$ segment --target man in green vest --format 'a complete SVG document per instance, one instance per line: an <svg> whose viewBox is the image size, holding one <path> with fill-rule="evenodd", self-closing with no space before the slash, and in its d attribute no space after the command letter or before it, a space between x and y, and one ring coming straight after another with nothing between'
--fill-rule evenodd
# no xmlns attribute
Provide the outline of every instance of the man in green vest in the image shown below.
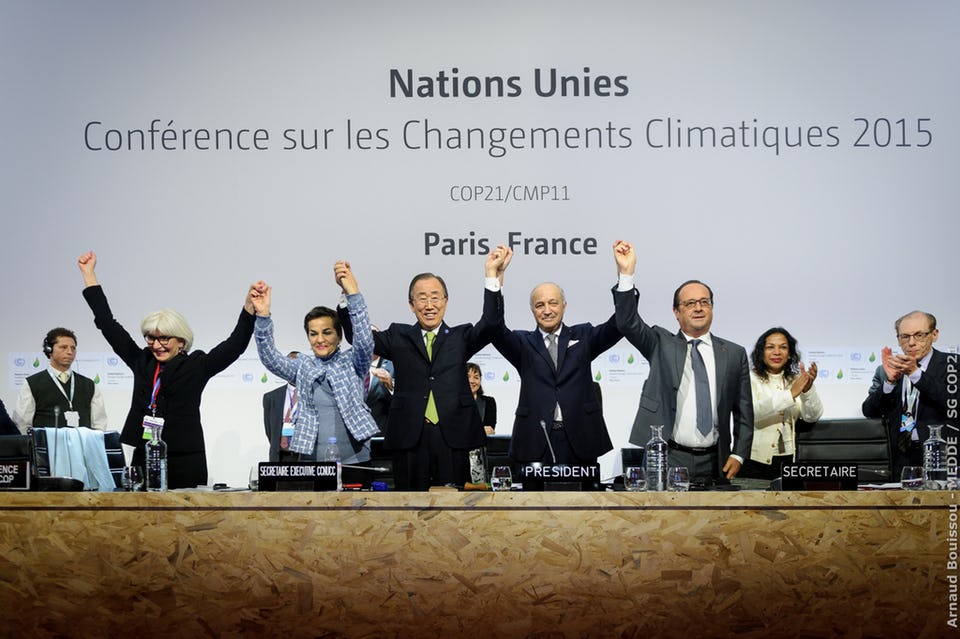
<svg viewBox="0 0 960 639"><path fill-rule="evenodd" d="M59 326L49 331L43 341L43 351L50 361L47 369L28 377L21 387L13 417L19 431L26 434L28 427L77 426L106 430L108 423L103 398L94 381L71 370L76 354L77 341L74 332Z"/></svg>

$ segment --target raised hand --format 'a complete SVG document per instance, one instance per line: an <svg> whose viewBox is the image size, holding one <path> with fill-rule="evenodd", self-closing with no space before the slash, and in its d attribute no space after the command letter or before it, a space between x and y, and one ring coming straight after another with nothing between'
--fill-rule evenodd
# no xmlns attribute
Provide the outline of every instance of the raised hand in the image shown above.
<svg viewBox="0 0 960 639"><path fill-rule="evenodd" d="M495 249L488 254L485 263L485 277L497 277L502 285L503 281L503 275L513 256L513 250L504 245L498 245Z"/></svg>
<svg viewBox="0 0 960 639"><path fill-rule="evenodd" d="M894 383L898 381L901 375L900 367L890 347L882 347L881 354L882 366L889 382Z"/></svg>
<svg viewBox="0 0 960 639"><path fill-rule="evenodd" d="M335 262L334 269L335 280L342 290L344 294L354 294L359 292L359 288L349 262L341 261Z"/></svg>
<svg viewBox="0 0 960 639"><path fill-rule="evenodd" d="M628 241L618 240L613 244L613 250L618 269L618 273L623 274L630 275L634 274L636 265L636 255L632 246Z"/></svg>
<svg viewBox="0 0 960 639"><path fill-rule="evenodd" d="M817 373L817 367L816 363L812 364L809 370L801 362L800 367L800 373L791 385L791 393L794 398L805 392L809 391L815 380Z"/></svg>
<svg viewBox="0 0 960 639"><path fill-rule="evenodd" d="M81 255L78 259L78 265L83 277L85 286L94 286L99 284L95 273L95 269L97 260L96 255L92 250Z"/></svg>
<svg viewBox="0 0 960 639"><path fill-rule="evenodd" d="M803 392L809 391L812 387L818 375L818 368L816 363L814 361L806 371L808 379L808 383L804 386ZM801 372L803 372L803 366L801 362Z"/></svg>
<svg viewBox="0 0 960 639"><path fill-rule="evenodd" d="M265 282L261 280L251 285L248 292L244 307L250 313L259 316L266 317L270 315L271 299L271 287L267 286Z"/></svg>

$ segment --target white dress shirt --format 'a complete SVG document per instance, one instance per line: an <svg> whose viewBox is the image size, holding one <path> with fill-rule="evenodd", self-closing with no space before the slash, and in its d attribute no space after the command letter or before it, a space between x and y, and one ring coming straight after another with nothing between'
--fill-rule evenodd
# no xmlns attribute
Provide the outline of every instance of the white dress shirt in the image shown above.
<svg viewBox="0 0 960 639"><path fill-rule="evenodd" d="M16 405L12 417L21 433L26 434L28 428L32 426L36 408L36 403L28 383L24 380L21 385ZM109 427L104 402L99 386L95 385L90 407L91 417L91 428L98 430L105 430ZM49 366L47 370L59 388L61 386L58 377L61 371ZM74 372L68 371L71 376Z"/></svg>

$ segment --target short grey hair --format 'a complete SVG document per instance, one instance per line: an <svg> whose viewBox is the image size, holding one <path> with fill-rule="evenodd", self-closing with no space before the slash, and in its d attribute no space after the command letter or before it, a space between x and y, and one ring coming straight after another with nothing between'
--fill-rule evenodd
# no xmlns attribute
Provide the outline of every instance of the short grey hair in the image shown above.
<svg viewBox="0 0 960 639"><path fill-rule="evenodd" d="M192 346L194 335L189 325L184 317L176 311L171 309L160 309L147 315L141 322L141 333L145 335L155 331L160 334L178 338L184 341L184 351L189 352Z"/></svg>
<svg viewBox="0 0 960 639"><path fill-rule="evenodd" d="M541 287L546 285L550 285L555 287L559 291L560 297L560 302L566 303L565 294L564 290L559 285L554 282L546 281L548 282L543 282L537 285L531 290L529 302L530 308L533 309L534 301L534 293Z"/></svg>

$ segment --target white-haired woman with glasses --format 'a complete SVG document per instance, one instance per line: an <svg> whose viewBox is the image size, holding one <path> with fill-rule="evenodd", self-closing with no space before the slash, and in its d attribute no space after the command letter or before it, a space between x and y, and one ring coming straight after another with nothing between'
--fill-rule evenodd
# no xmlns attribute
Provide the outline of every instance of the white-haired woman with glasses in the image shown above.
<svg viewBox="0 0 960 639"><path fill-rule="evenodd" d="M206 485L208 478L203 432L200 416L201 395L209 379L228 367L246 350L253 332L255 319L252 298L267 287L262 281L251 286L234 329L228 338L207 352L192 351L193 333L183 316L173 310L163 309L147 315L141 323L141 332L146 345L134 339L114 317L95 273L97 258L92 251L80 256L78 263L85 285L83 295L94 314L95 323L113 350L131 370L134 378L131 405L121 433L121 441L134 447L133 465L143 467L145 460L145 434L153 418L163 418L162 437L168 447L168 487L172 489Z"/></svg>

